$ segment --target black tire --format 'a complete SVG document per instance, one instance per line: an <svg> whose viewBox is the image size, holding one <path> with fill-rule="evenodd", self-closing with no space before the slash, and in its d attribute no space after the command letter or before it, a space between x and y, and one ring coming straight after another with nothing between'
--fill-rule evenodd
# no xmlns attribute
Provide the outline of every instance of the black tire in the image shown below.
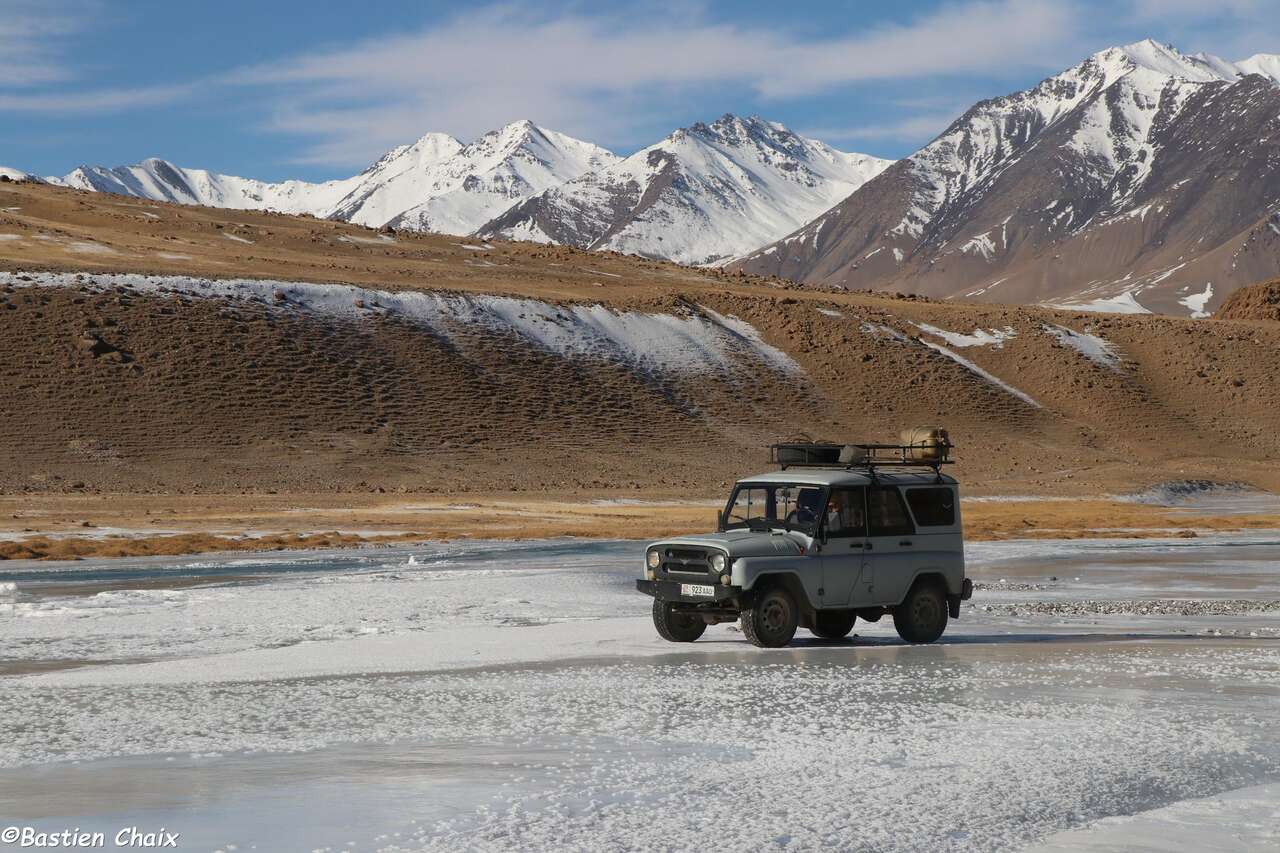
<svg viewBox="0 0 1280 853"><path fill-rule="evenodd" d="M937 582L922 581L915 584L904 600L893 612L894 625L900 637L908 643L931 643L943 635L948 621L948 608L944 592Z"/></svg>
<svg viewBox="0 0 1280 853"><path fill-rule="evenodd" d="M793 638L799 623L799 609L794 597L784 588L776 587L757 594L749 607L742 610L740 618L741 627L745 637L756 646L764 648L776 648L786 646Z"/></svg>
<svg viewBox="0 0 1280 853"><path fill-rule="evenodd" d="M677 610L671 602L654 599L652 611L653 621L659 635L664 639L671 642L694 642L705 632L707 625L703 619Z"/></svg>
<svg viewBox="0 0 1280 853"><path fill-rule="evenodd" d="M809 629L812 633L820 638L834 640L846 637L852 630L856 621L856 614L852 611L818 611L815 616L814 623Z"/></svg>

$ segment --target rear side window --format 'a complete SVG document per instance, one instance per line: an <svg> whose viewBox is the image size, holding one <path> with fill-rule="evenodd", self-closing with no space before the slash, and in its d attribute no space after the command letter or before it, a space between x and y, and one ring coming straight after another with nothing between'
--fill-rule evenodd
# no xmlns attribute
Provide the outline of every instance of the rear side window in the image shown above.
<svg viewBox="0 0 1280 853"><path fill-rule="evenodd" d="M907 535L914 533L914 526L907 512L907 508L897 487L875 486L868 489L868 498L869 536Z"/></svg>
<svg viewBox="0 0 1280 853"><path fill-rule="evenodd" d="M935 487L910 489L906 491L906 498L916 522L922 526L953 526L956 518L955 505L955 495L950 488Z"/></svg>

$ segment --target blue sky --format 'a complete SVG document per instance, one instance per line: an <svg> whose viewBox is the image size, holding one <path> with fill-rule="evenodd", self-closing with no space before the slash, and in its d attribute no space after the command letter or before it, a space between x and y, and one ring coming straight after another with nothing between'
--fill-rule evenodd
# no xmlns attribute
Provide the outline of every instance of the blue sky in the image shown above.
<svg viewBox="0 0 1280 853"><path fill-rule="evenodd" d="M929 140L974 101L1025 87L1107 46L1153 37L1191 53L1203 50L1233 59L1280 49L1275 0L957 0L949 2L630 2L471 4L381 1L363 3L221 0L217 4L158 0L0 0L0 165L59 175L82 163L116 165L158 155L179 164L254 177L321 179L354 174L389 148L431 131L446 131L465 141L520 117L628 153L681 126L729 112L759 114L840 147L890 157L903 156Z"/></svg>

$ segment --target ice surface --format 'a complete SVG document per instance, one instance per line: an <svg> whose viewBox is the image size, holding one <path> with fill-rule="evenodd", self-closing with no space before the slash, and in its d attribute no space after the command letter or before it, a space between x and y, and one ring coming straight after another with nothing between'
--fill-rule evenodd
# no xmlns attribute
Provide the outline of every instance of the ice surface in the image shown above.
<svg viewBox="0 0 1280 853"><path fill-rule="evenodd" d="M1280 616L1036 616L1033 604L1096 591L1131 597L1160 593L1171 581L1146 569L1163 566L1231 587L1234 578L1255 578L1259 603L1280 597L1274 534L1186 540L972 543L969 572L982 587L940 644L920 647L899 644L888 621L858 624L853 641L827 643L802 633L788 650L758 651L725 625L688 647L658 641L634 586L644 545L624 542L461 543L323 553L4 565L0 582L17 584L9 601L44 616L0 617L0 646L38 652L31 661L80 664L78 669L1 678L0 811L13 822L115 828L145 818L181 830L192 849L452 850L457 849L729 849L1018 850L1040 841L1056 849L1097 850L1138 840L1136 829L1191 825L1209 839L1215 814L1200 798L1224 798L1220 838L1269 839L1268 786L1280 782L1280 746L1275 742L1280 647L1273 641L1207 637L1204 627L1280 625ZM1030 616L992 617L985 603L1023 607ZM170 586L138 588L139 580L168 576ZM152 661L88 666L132 654Z"/></svg>
<svg viewBox="0 0 1280 853"><path fill-rule="evenodd" d="M1169 806L1132 815L1107 817L1083 828L1056 834L1027 848L1027 853L1181 853L1188 850L1211 851L1218 853L1251 853L1280 850L1280 782L1245 788L1211 797L1182 801Z"/></svg>

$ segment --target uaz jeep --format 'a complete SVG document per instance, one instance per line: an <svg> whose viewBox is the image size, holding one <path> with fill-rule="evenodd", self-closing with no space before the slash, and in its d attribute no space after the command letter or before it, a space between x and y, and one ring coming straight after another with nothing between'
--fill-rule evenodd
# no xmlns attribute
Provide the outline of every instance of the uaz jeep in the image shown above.
<svg viewBox="0 0 1280 853"><path fill-rule="evenodd" d="M800 626L825 639L839 639L850 633L858 617L873 623L891 613L897 633L908 643L929 643L939 638L973 591L965 573L957 481L941 473L951 446L942 430L941 439L930 446L912 445L790 443L771 446L770 456L780 469L738 481L713 533L673 538L652 544L646 550L644 578L636 581L638 590L653 597L653 621L660 636L672 642L693 642L712 624L740 619L743 635L758 647L787 646Z"/></svg>

